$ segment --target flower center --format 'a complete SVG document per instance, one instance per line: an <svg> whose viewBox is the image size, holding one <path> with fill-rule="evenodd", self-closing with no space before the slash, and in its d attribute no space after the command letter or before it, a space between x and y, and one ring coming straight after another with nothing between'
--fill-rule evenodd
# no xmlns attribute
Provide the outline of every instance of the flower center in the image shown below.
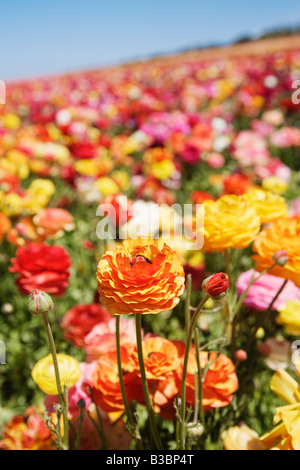
<svg viewBox="0 0 300 470"><path fill-rule="evenodd" d="M144 262L148 262L146 263L152 264L151 260L150 260L142 255L138 255L136 256L132 259L130 263L131 265L131 267L137 263Z"/></svg>

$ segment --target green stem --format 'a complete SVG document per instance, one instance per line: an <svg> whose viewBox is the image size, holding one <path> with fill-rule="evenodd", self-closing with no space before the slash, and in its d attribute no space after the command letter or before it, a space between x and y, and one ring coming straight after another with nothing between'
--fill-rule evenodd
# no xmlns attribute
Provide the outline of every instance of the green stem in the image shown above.
<svg viewBox="0 0 300 470"><path fill-rule="evenodd" d="M185 450L186 430L186 421L185 417L186 413L186 383L188 360L189 352L192 340L193 332L197 321L203 307L209 298L207 293L204 298L200 303L195 312L192 318L188 334L184 357L182 377L181 396L180 422L180 440L181 450Z"/></svg>
<svg viewBox="0 0 300 470"><path fill-rule="evenodd" d="M98 407L96 405L96 411L99 424L99 428L102 441L102 450L106 450L106 441L104 428L103 421L101 415L101 414Z"/></svg>
<svg viewBox="0 0 300 470"><path fill-rule="evenodd" d="M184 312L185 310L185 323L186 337L187 339L190 323L191 319L190 308L191 298L192 282L192 278L191 274L189 274L187 275L186 284L186 292L185 307Z"/></svg>
<svg viewBox="0 0 300 470"><path fill-rule="evenodd" d="M59 369L57 357L56 348L50 324L47 313L42 314L42 315L47 335L49 343L53 361L54 368L57 387L59 400L62 410L64 426L64 450L67 450L69 446L68 425L68 411L61 384Z"/></svg>
<svg viewBox="0 0 300 470"><path fill-rule="evenodd" d="M134 419L130 408L127 400L124 382L123 377L122 366L121 357L120 336L120 316L116 314L116 343L117 355L118 371L120 387L123 402L125 410L125 412L128 421L131 426L134 426Z"/></svg>
<svg viewBox="0 0 300 470"><path fill-rule="evenodd" d="M162 450L162 445L160 437L157 428L155 420L155 416L152 408L148 385L147 381L145 368L143 356L142 339L142 314L136 314L136 330L137 348L138 356L141 378L143 389L146 406L148 413L151 431L157 450Z"/></svg>
<svg viewBox="0 0 300 470"><path fill-rule="evenodd" d="M82 430L85 413L85 407L80 406L80 414L78 420L77 431L76 442L75 447L76 445L76 450L81 450L81 440Z"/></svg>
<svg viewBox="0 0 300 470"><path fill-rule="evenodd" d="M195 341L196 357L198 373L199 391L199 417L200 421L203 426L205 425L205 421L203 403L203 388L202 373L200 357L199 342L199 333L197 327L195 330Z"/></svg>
<svg viewBox="0 0 300 470"><path fill-rule="evenodd" d="M226 271L230 284L231 284L232 279L232 275L230 263L230 258L229 249L225 249L224 252L225 263L226 267Z"/></svg>

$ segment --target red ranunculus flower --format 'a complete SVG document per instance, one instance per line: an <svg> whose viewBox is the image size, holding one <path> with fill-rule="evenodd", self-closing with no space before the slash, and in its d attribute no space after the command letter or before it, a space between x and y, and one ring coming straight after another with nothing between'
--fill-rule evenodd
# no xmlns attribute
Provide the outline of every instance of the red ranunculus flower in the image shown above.
<svg viewBox="0 0 300 470"><path fill-rule="evenodd" d="M23 247L19 247L16 253L16 258L11 259L12 266L9 270L13 273L20 273L16 282L21 294L29 294L33 289L37 289L47 293L59 296L63 295L68 286L68 281L70 274L69 269L71 265L71 261L69 256L65 249L59 246L50 246L43 244L30 244Z"/></svg>
<svg viewBox="0 0 300 470"><path fill-rule="evenodd" d="M105 308L98 304L88 304L86 305L82 304L74 307L69 310L64 317L61 325L67 340L72 340L76 347L82 347L84 344L85 337L89 334L95 325L109 322L112 316Z"/></svg>
<svg viewBox="0 0 300 470"><path fill-rule="evenodd" d="M211 276L204 280L203 284L202 285L203 290L212 297L215 298L219 298L222 296L226 295L227 292L229 288L229 281L227 275L223 273L218 273L216 274Z"/></svg>

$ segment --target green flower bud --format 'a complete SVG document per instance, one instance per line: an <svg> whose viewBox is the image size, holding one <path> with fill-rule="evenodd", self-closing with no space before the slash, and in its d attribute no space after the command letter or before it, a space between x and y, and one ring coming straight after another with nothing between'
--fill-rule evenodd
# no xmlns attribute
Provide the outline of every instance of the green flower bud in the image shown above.
<svg viewBox="0 0 300 470"><path fill-rule="evenodd" d="M31 293L30 297L29 298L29 310L32 315L36 315L45 314L47 313L53 308L54 304L52 299L47 293L34 289Z"/></svg>

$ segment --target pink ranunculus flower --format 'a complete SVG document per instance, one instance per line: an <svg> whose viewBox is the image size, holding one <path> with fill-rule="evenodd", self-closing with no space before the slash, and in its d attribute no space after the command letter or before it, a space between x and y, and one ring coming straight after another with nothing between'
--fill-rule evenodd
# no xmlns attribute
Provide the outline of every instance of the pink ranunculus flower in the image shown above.
<svg viewBox="0 0 300 470"><path fill-rule="evenodd" d="M291 205L289 213L289 217L299 217L300 215L300 197L299 197L291 201Z"/></svg>
<svg viewBox="0 0 300 470"><path fill-rule="evenodd" d="M272 145L273 145L280 148L286 148L300 145L300 130L296 128L290 127L284 127L279 130L272 133L271 137L270 138Z"/></svg>
<svg viewBox="0 0 300 470"><path fill-rule="evenodd" d="M252 131L241 131L236 137L233 143L234 148L233 153L233 157L239 162L241 166L245 167L254 165L258 164L263 165L267 165L271 157L269 152L265 138L257 132Z"/></svg>
<svg viewBox="0 0 300 470"><path fill-rule="evenodd" d="M85 409L88 410L92 403L91 390L93 385L92 378L93 373L96 365L96 361L89 363L80 363L81 376L74 386L70 388L68 393L69 407L68 412L71 419L79 416L80 412L78 405L79 400L83 400L85 403ZM57 395L48 395L45 399L45 406L47 411L51 413L54 411L54 404L59 403L59 399Z"/></svg>
<svg viewBox="0 0 300 470"><path fill-rule="evenodd" d="M269 274L265 274L251 286L247 294L244 304L257 310L263 311L267 309L285 281L283 278L273 276ZM292 281L288 281L286 286L274 304L275 311L277 308L288 300L300 298L300 290ZM241 296L248 286L254 274L257 278L260 274L252 269L241 274L237 281L236 287L239 296Z"/></svg>
<svg viewBox="0 0 300 470"><path fill-rule="evenodd" d="M101 323L95 326L85 338L83 346L87 354L86 360L90 362L97 360L105 353L112 350L116 350L116 322L114 318L106 323ZM120 317L120 339L121 345L126 343L136 342L135 321Z"/></svg>
<svg viewBox="0 0 300 470"><path fill-rule="evenodd" d="M267 165L263 165L259 164L255 166L254 171L256 176L262 180L271 176L275 176L281 179L286 182L289 182L291 177L292 173L291 169L283 163L280 159L276 158L272 158Z"/></svg>
<svg viewBox="0 0 300 470"><path fill-rule="evenodd" d="M282 369L286 369L289 367L291 359L291 343L287 340L283 338L268 338L265 342L261 343L257 346L258 351L264 356L264 361L267 366L272 370L276 371Z"/></svg>

